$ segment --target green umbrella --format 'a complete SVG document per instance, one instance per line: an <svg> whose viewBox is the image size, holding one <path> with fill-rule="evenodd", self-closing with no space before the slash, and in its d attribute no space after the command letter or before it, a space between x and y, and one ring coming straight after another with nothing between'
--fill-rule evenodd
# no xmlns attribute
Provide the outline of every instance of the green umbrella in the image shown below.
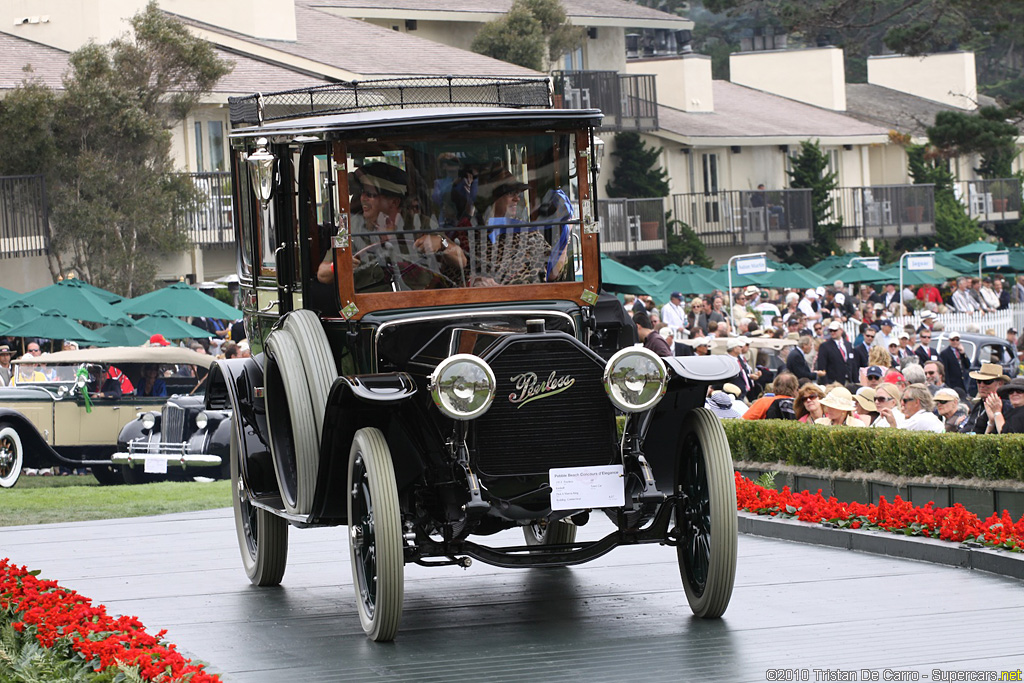
<svg viewBox="0 0 1024 683"><path fill-rule="evenodd" d="M978 256L982 253L998 250L1000 247L992 243L981 240L977 241L950 251L948 252L960 257L977 261Z"/></svg>
<svg viewBox="0 0 1024 683"><path fill-rule="evenodd" d="M760 286L776 288L776 289L793 288L799 289L814 288L824 284L826 280L820 275L808 269L777 270L754 277L760 279Z"/></svg>
<svg viewBox="0 0 1024 683"><path fill-rule="evenodd" d="M669 294L676 291L685 294L704 294L713 291L717 286L713 280L699 271L705 269L686 270L678 268L666 268L651 276L662 284L662 288ZM665 300L669 299L666 295Z"/></svg>
<svg viewBox="0 0 1024 683"><path fill-rule="evenodd" d="M950 252L940 249L935 249L935 259L936 263L941 265L960 274L968 275L977 272L977 256L971 260L960 257Z"/></svg>
<svg viewBox="0 0 1024 683"><path fill-rule="evenodd" d="M662 284L652 277L639 272L616 261L605 254L601 254L601 277L603 288L609 291L638 294L651 294L662 289Z"/></svg>
<svg viewBox="0 0 1024 683"><path fill-rule="evenodd" d="M7 306L23 296L23 295L8 289L0 287L0 307Z"/></svg>
<svg viewBox="0 0 1024 683"><path fill-rule="evenodd" d="M906 285L919 286L925 284L939 284L951 279L956 279L959 275L957 272L939 264L936 264L934 270L924 271L914 271L904 268L902 282ZM880 272L887 278L898 284L900 280L900 268L896 266ZM888 279L884 280L879 279L888 283Z"/></svg>
<svg viewBox="0 0 1024 683"><path fill-rule="evenodd" d="M209 331L189 324L171 315L165 311L161 310L155 312L151 315L138 320L135 324L138 329L145 331L148 335L159 334L168 339L208 338L213 336Z"/></svg>
<svg viewBox="0 0 1024 683"><path fill-rule="evenodd" d="M139 346L148 342L150 334L137 327L134 321L129 318L122 317L103 327L94 330L108 342L101 346Z"/></svg>
<svg viewBox="0 0 1024 683"><path fill-rule="evenodd" d="M75 279L67 279L23 295L20 300L45 310L56 310L75 320L104 323L108 323L123 316L123 314L93 292L82 281Z"/></svg>
<svg viewBox="0 0 1024 683"><path fill-rule="evenodd" d="M10 328L40 315L43 311L33 305L17 300L0 310L0 331L5 331Z"/></svg>
<svg viewBox="0 0 1024 683"><path fill-rule="evenodd" d="M235 320L243 316L241 311L197 290L184 282L177 282L169 286L122 302L117 305L121 312L135 314L147 314L157 310L165 311L172 316L188 316Z"/></svg>
<svg viewBox="0 0 1024 683"><path fill-rule="evenodd" d="M58 310L52 309L46 311L39 315L7 330L6 335L14 337L29 337L49 339L73 340L89 343L103 344L106 340L100 335L95 332L84 327Z"/></svg>
<svg viewBox="0 0 1024 683"><path fill-rule="evenodd" d="M846 284L854 284L867 282L874 284L892 282L898 282L898 273L895 280L884 274L882 271L869 268L861 264L858 264L851 267L843 268L837 268L828 275L828 281L841 280Z"/></svg>

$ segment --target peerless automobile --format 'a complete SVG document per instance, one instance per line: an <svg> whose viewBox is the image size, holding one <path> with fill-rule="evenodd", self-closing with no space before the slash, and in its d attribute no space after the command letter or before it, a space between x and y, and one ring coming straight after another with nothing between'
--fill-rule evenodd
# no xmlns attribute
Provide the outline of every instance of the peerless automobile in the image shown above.
<svg viewBox="0 0 1024 683"><path fill-rule="evenodd" d="M685 593L695 615L716 619L728 608L735 576L737 520L733 471L728 443L718 419L703 407L708 387L739 373L731 356L661 358L636 343L636 332L617 301L600 290L600 225L594 212L601 111L553 109L547 80L448 78L366 81L232 99L231 163L244 320L255 357L217 362L210 375L206 407L231 411L230 457L234 512L242 563L252 584L279 585L286 570L289 529L347 524L356 601L363 631L376 642L395 639L402 613L405 564L469 566L474 559L497 566L526 568L576 565L599 557L619 546L655 542L675 548ZM610 518L615 530L596 541L578 541L577 533L595 514ZM486 538L509 529L523 532L522 545L487 544Z"/></svg>
<svg viewBox="0 0 1024 683"><path fill-rule="evenodd" d="M138 479L128 464L117 465L113 460L120 432L142 412L165 410L166 397L147 397L129 393L117 398L98 396L108 368L116 367L137 387L141 386L143 366L173 367L189 365L209 369L214 359L185 349L152 347L113 347L102 349L86 349L44 354L34 359L18 359L14 364L39 363L53 376L46 381L0 388L0 487L9 488L16 484L23 468L47 468L57 466L72 468L90 468L97 479L103 484L132 483ZM165 460L172 467L218 467L221 463L220 456L210 457L202 452ZM176 392L188 393L196 388L196 378L166 378L169 394ZM144 468L144 461L138 460L135 464Z"/></svg>

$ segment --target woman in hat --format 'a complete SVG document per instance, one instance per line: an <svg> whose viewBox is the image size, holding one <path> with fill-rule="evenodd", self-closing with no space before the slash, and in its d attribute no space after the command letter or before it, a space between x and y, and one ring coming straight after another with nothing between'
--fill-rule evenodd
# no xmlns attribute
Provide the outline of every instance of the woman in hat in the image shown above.
<svg viewBox="0 0 1024 683"><path fill-rule="evenodd" d="M830 426L840 426L865 427L864 422L857 418L854 414L856 406L851 393L843 387L835 387L820 401L825 411L825 416L815 420L815 424Z"/></svg>
<svg viewBox="0 0 1024 683"><path fill-rule="evenodd" d="M998 397L992 393L985 401L986 412L990 413L990 424L995 426L993 431L1000 433L1024 433L1024 377L1018 377L997 389ZM1011 408L1007 410L1003 404L1002 399L1009 400Z"/></svg>
<svg viewBox="0 0 1024 683"><path fill-rule="evenodd" d="M856 416L860 419L867 425L871 425L878 416L874 400L876 393L874 387L860 387L853 396L857 404Z"/></svg>

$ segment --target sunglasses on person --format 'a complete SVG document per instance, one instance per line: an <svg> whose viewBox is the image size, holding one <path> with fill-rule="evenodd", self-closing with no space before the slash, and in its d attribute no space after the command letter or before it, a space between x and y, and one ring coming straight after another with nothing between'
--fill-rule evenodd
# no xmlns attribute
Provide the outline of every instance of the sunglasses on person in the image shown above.
<svg viewBox="0 0 1024 683"><path fill-rule="evenodd" d="M865 334L864 337L867 340L871 340L875 339L875 335L873 334Z"/></svg>
<svg viewBox="0 0 1024 683"><path fill-rule="evenodd" d="M952 402L952 399L935 399L934 403L939 404L946 404Z"/></svg>
<svg viewBox="0 0 1024 683"><path fill-rule="evenodd" d="M1006 392L1007 395L1018 394L1024 394L1024 389L1014 388L1015 389L1011 389Z"/></svg>
<svg viewBox="0 0 1024 683"><path fill-rule="evenodd" d="M918 399L912 398L901 398L901 403L905 404L909 402L911 402L916 400Z"/></svg>
<svg viewBox="0 0 1024 683"><path fill-rule="evenodd" d="M889 397L877 396L872 400L876 403L881 403L893 401L895 399L893 399Z"/></svg>
<svg viewBox="0 0 1024 683"><path fill-rule="evenodd" d="M978 383L984 385L989 385L997 381L997 379L985 379L983 380L978 380Z"/></svg>
<svg viewBox="0 0 1024 683"><path fill-rule="evenodd" d="M867 375L867 379L872 380L880 380L882 376L878 375L876 375L870 374L872 375Z"/></svg>

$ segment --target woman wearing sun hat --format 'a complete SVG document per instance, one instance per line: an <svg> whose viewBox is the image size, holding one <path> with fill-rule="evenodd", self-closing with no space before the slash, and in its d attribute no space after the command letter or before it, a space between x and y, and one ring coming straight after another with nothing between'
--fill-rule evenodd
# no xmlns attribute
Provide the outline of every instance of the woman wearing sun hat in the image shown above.
<svg viewBox="0 0 1024 683"><path fill-rule="evenodd" d="M995 425L994 431L1001 433L1024 433L1024 377L1017 377L997 390L999 398L994 398L990 395L991 401L986 400L986 407L987 413L991 405L992 418L989 423ZM999 404L1003 401L999 399L1005 399L1009 401L1011 407L1007 409Z"/></svg>
<svg viewBox="0 0 1024 683"><path fill-rule="evenodd" d="M854 415L856 407L852 394L846 389L842 387L835 387L828 392L821 402L825 412L825 417L816 420L814 424L838 426L864 427L864 423Z"/></svg>

